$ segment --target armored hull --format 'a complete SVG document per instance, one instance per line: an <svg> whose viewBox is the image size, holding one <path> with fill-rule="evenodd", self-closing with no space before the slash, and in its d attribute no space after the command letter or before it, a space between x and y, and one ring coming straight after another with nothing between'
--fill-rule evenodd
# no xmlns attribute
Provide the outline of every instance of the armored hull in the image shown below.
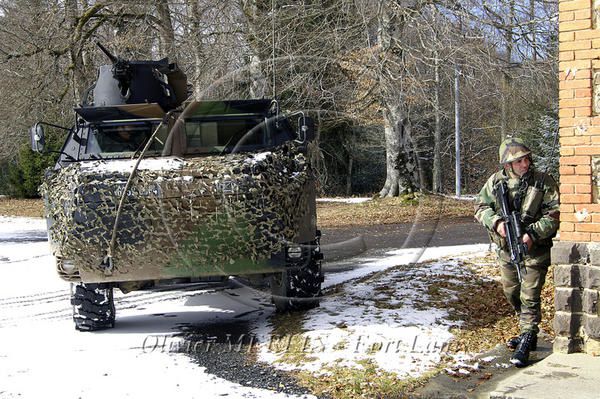
<svg viewBox="0 0 600 399"><path fill-rule="evenodd" d="M91 161L77 162L52 172L43 186L52 249L57 258L59 276L69 281L102 282L121 282L178 278L273 273L285 267L285 248L293 243L312 242L316 228L314 180L313 172L302 153L292 142L265 152L184 158L173 157L151 158L142 160L125 195L121 216L115 228L115 221L119 202L135 162L131 160ZM114 229L117 233L110 268L105 265Z"/></svg>
<svg viewBox="0 0 600 399"><path fill-rule="evenodd" d="M98 44L113 64L100 68L97 82L84 95L73 128L64 128L68 133L54 169L48 172L40 189L44 197L50 242L60 277L73 283L71 299L75 329L89 331L115 327L114 287L124 292L161 287L174 288L173 283L192 283L217 277L220 281L229 276L259 275L251 280L264 282L269 276L273 303L279 312L317 307L323 279L321 268L320 233L316 227L316 180L309 160L317 156L314 121L302 111L289 114L282 113L276 100L264 99L242 100L184 101L190 93L185 74L167 60L153 61L128 61L115 56ZM29 131L33 151L43 152L45 147L44 126L61 127L47 122L37 122Z"/></svg>

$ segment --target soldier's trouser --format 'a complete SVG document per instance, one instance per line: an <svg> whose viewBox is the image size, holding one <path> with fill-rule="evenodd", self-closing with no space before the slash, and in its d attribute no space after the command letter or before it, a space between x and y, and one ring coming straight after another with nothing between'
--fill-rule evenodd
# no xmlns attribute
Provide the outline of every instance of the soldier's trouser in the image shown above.
<svg viewBox="0 0 600 399"><path fill-rule="evenodd" d="M515 267L506 262L500 261L501 271L501 280L505 296L510 304L519 316L520 331L522 333L530 331L537 334L539 331L538 325L541 320L541 292L545 281L546 275L550 261L549 255L536 259L528 259L525 267L526 271L522 269L523 282L519 284L517 272Z"/></svg>

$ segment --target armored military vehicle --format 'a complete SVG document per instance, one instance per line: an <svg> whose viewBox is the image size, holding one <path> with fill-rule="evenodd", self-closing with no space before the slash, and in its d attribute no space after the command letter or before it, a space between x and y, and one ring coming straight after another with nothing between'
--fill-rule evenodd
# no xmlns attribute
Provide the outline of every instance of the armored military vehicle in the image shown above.
<svg viewBox="0 0 600 399"><path fill-rule="evenodd" d="M280 311L317 307L322 279L319 234L316 225L315 178L310 161L314 145L314 125L303 113L286 115L280 111L276 101L266 99L186 102L188 90L185 74L166 59L158 61L128 61L109 55L113 63L100 67L97 80L84 96L82 106L75 108L76 124L70 129L55 167L47 172L41 190L44 200L50 241L59 277L72 283L73 317L77 330L95 330L113 327L115 322L113 288L119 288L125 293L135 290L179 288L183 285L227 280L231 276L240 276L251 281L269 279L274 305ZM52 124L39 122L30 129L32 149L43 152L45 142L43 126Z"/></svg>

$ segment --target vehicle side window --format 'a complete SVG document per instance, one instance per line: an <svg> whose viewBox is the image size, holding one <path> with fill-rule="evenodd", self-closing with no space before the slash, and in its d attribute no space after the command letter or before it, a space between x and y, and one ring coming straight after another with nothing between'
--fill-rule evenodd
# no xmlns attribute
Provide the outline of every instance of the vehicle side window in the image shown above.
<svg viewBox="0 0 600 399"><path fill-rule="evenodd" d="M276 122L274 118L252 117L247 117L240 118L229 118L223 119L211 118L186 120L185 127L187 154L194 154L200 153L207 154L216 154L234 152L254 151L279 145L294 138L288 123L284 118Z"/></svg>
<svg viewBox="0 0 600 399"><path fill-rule="evenodd" d="M218 126L217 122L213 122L195 123L194 122L186 124L187 146L194 148L214 146L219 145L218 134Z"/></svg>
<svg viewBox="0 0 600 399"><path fill-rule="evenodd" d="M92 129L88 130L88 137L87 144L86 153L91 154L97 154L101 152L102 152L99 144L96 137L97 135L93 133L95 132L89 131Z"/></svg>
<svg viewBox="0 0 600 399"><path fill-rule="evenodd" d="M155 123L146 123L122 124L104 124L91 127L86 149L86 154L108 154L129 153L142 150L147 141L151 136L157 126ZM158 152L162 151L168 132L167 126L163 126L148 150L151 152Z"/></svg>

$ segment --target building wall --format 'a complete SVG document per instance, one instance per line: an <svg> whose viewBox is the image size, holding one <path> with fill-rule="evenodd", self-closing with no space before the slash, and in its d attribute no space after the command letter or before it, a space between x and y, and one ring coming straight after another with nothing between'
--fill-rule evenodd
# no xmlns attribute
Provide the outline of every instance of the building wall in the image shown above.
<svg viewBox="0 0 600 399"><path fill-rule="evenodd" d="M600 0L559 0L559 118L561 151L560 166L561 219L560 228L560 242L556 243L552 251L552 259L555 264L555 299L556 313L554 328L557 335L553 350L560 352L575 352L582 351L598 355L600 351L600 315L598 301L600 286L600 193L598 188L600 181Z"/></svg>

